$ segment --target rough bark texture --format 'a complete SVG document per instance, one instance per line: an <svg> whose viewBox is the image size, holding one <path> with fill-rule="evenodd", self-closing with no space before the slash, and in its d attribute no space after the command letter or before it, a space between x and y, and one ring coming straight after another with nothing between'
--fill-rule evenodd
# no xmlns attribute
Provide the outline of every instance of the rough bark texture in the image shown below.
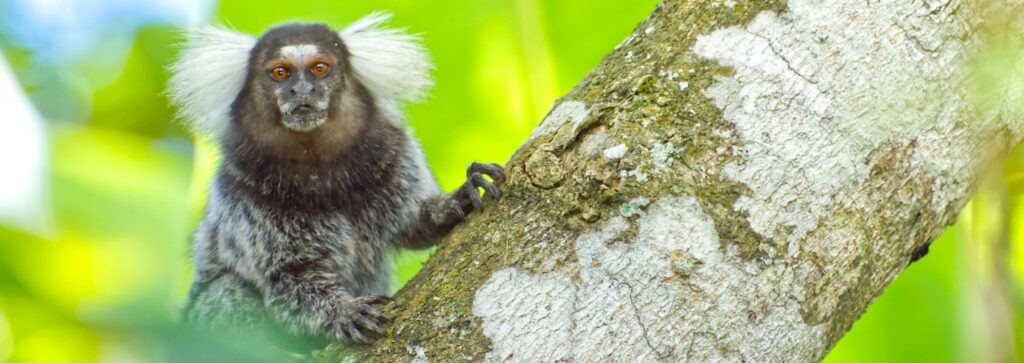
<svg viewBox="0 0 1024 363"><path fill-rule="evenodd" d="M908 1L713 1L665 0L646 21L555 107L509 162L505 199L458 227L414 280L398 293L388 312L396 318L386 339L353 353L361 359L386 362L483 360L536 361L809 361L822 358L882 290L952 221L971 193L981 161L1018 143L1023 123L997 106L976 107L969 96L971 53L979 42L980 9L956 0ZM347 353L333 346L320 356L331 360Z"/></svg>

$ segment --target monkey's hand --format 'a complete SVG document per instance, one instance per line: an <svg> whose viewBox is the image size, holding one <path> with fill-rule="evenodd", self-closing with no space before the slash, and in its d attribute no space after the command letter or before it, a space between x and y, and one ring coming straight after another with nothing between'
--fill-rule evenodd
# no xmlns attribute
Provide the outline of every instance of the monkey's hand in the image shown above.
<svg viewBox="0 0 1024 363"><path fill-rule="evenodd" d="M475 210L482 209L484 204L483 200L477 188L482 188L488 197L497 199L501 197L502 193L496 184L502 184L506 178L505 172L500 165L492 163L484 164L474 162L467 168L467 181L452 194L454 200L458 202L458 206L463 215L467 214ZM484 175L488 176L492 180L487 180Z"/></svg>
<svg viewBox="0 0 1024 363"><path fill-rule="evenodd" d="M435 195L423 201L418 219L407 228L403 235L396 239L397 245L405 248L420 249L434 246L438 238L446 234L474 210L483 208L484 202L478 189L482 188L485 193L484 197L491 199L501 198L502 193L497 184L504 182L506 176L502 167L496 164L482 164L473 162L468 168L466 182L452 193ZM491 180L486 179L484 175L488 176Z"/></svg>
<svg viewBox="0 0 1024 363"><path fill-rule="evenodd" d="M336 337L341 341L348 344L356 343L363 344L368 344L380 337L384 336L386 332L382 326L391 322L388 318L378 310L379 306L386 305L392 301L389 297L378 295L369 295L355 298L339 307L338 315L333 323L333 327Z"/></svg>

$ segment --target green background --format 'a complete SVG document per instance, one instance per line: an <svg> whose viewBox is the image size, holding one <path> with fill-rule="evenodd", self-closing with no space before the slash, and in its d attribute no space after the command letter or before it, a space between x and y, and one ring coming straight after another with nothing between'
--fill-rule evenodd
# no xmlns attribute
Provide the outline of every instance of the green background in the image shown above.
<svg viewBox="0 0 1024 363"><path fill-rule="evenodd" d="M204 353L212 345L184 336L172 329L192 276L187 244L205 203L205 189L217 156L207 144L195 147L164 96L166 68L176 54L180 29L164 26L141 27L125 60L113 61L102 56L102 44L88 55L57 65L39 63L31 52L5 40L2 50L28 96L45 117L48 143L46 175L50 219L45 233L0 226L0 361L22 362L165 361L182 349ZM465 167L472 161L504 162L561 95L569 90L652 11L657 1L568 0L396 1L336 2L223 1L217 5L214 20L255 35L272 25L295 19L322 21L339 28L372 11L385 9L395 14L391 24L422 35L436 65L436 85L427 101L407 107L410 123L443 187L450 190L463 181ZM1012 351L1020 347L1024 254L1016 249L1024 235L1020 229L1024 164L1019 152L1002 166L1004 174L991 177L957 222L936 241L927 257L909 267L876 301L829 356L828 362L979 361L991 359L991 341L1005 340ZM402 254L395 286L412 276L430 252ZM1001 220L1009 224L1010 253L997 252L992 237ZM1004 317L992 317L992 298L1006 305ZM62 82L55 98L51 82ZM999 201L1009 201L1009 209L998 209Z"/></svg>

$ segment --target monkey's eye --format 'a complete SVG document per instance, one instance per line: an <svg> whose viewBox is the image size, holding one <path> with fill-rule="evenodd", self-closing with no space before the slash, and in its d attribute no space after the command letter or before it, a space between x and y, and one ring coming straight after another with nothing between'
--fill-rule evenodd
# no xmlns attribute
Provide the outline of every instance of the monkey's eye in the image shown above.
<svg viewBox="0 0 1024 363"><path fill-rule="evenodd" d="M315 64L310 68L313 75L317 77L322 77L326 75L330 69L330 66L324 63L320 62Z"/></svg>
<svg viewBox="0 0 1024 363"><path fill-rule="evenodd" d="M286 68L282 67L277 67L270 71L272 78L273 78L277 81L282 81L286 80L289 76L290 74L288 70Z"/></svg>

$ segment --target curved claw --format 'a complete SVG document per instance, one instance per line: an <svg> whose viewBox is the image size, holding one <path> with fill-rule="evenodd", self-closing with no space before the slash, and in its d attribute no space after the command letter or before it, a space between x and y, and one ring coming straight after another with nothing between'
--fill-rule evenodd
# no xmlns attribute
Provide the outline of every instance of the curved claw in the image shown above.
<svg viewBox="0 0 1024 363"><path fill-rule="evenodd" d="M492 169L488 174L494 179L496 183L503 183L507 177L503 167L498 164L492 163L490 165Z"/></svg>
<svg viewBox="0 0 1024 363"><path fill-rule="evenodd" d="M363 311L367 314L376 319L386 322L392 321L381 312L377 309L372 307L368 307Z"/></svg>
<svg viewBox="0 0 1024 363"><path fill-rule="evenodd" d="M336 336L338 340L346 344L351 344L352 342L351 338L345 333L344 324L341 322L334 322L333 327L335 332L335 336Z"/></svg>
<svg viewBox="0 0 1024 363"><path fill-rule="evenodd" d="M475 209L481 209L483 205L482 199L472 182L467 182L461 187L461 191L470 201Z"/></svg>
<svg viewBox="0 0 1024 363"><path fill-rule="evenodd" d="M368 338L359 331L354 324L350 324L346 326L346 333L355 341L364 344L369 344L370 342Z"/></svg>
<svg viewBox="0 0 1024 363"><path fill-rule="evenodd" d="M379 325L370 319L365 316L360 316L355 320L359 325L371 331L380 335L385 335L386 333L384 329Z"/></svg>
<svg viewBox="0 0 1024 363"><path fill-rule="evenodd" d="M467 178L471 178L475 174L486 174L497 183L502 183L505 181L506 177L504 170L500 165L493 163L481 163L473 162L467 169Z"/></svg>
<svg viewBox="0 0 1024 363"><path fill-rule="evenodd" d="M368 315L373 318L386 323L391 321L388 317L373 305L384 306L393 302L393 299L387 296L381 295L372 295L364 298L367 300L366 304L362 307L361 311L364 315Z"/></svg>
<svg viewBox="0 0 1024 363"><path fill-rule="evenodd" d="M474 186L483 188L489 196L496 198L501 198L501 193L500 189L491 182L483 178L482 174L474 174L469 178Z"/></svg>
<svg viewBox="0 0 1024 363"><path fill-rule="evenodd" d="M387 296L381 295L369 295L364 298L364 302L367 304L376 305L386 305L392 303L393 299Z"/></svg>
<svg viewBox="0 0 1024 363"><path fill-rule="evenodd" d="M369 295L359 297L352 300L349 310L331 325L338 340L347 344L369 344L381 336L386 336L386 330L383 326L391 322L377 307L391 303L393 300L389 297L381 295Z"/></svg>

